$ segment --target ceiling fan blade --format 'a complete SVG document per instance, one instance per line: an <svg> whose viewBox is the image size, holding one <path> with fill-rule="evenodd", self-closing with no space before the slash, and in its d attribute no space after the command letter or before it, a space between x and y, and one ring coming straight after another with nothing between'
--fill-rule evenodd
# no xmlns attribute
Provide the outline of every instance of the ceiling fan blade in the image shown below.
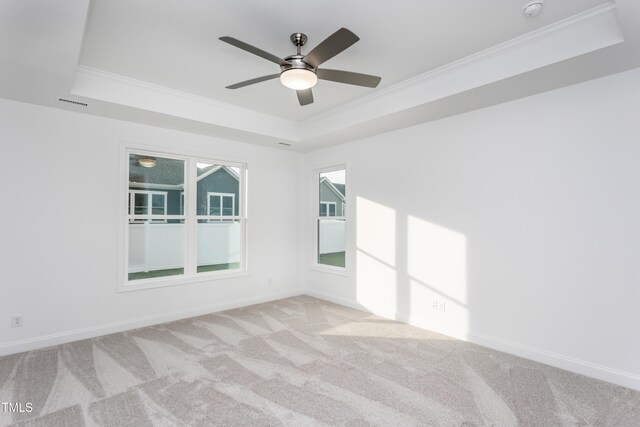
<svg viewBox="0 0 640 427"><path fill-rule="evenodd" d="M377 87L381 80L381 77L370 75L346 71L329 69L318 69L316 72L318 78L325 80L354 85L373 88Z"/></svg>
<svg viewBox="0 0 640 427"><path fill-rule="evenodd" d="M301 106L309 105L309 104L313 103L313 94L311 89L307 89L303 90L298 90L296 91L299 102Z"/></svg>
<svg viewBox="0 0 640 427"><path fill-rule="evenodd" d="M252 79L240 82L237 83L232 85L226 86L227 89L236 89L251 85L257 83L277 78L281 75L279 74L271 74L273 75L268 75L259 77Z"/></svg>
<svg viewBox="0 0 640 427"><path fill-rule="evenodd" d="M359 37L349 30L345 28L341 28L323 41L313 49L304 57L303 61L315 68L317 66L335 56L355 43L359 40Z"/></svg>
<svg viewBox="0 0 640 427"><path fill-rule="evenodd" d="M253 54L261 57L275 63L279 65L285 65L289 64L289 63L278 57L270 53L248 44L232 37L227 36L223 36L218 39L222 41L244 50Z"/></svg>

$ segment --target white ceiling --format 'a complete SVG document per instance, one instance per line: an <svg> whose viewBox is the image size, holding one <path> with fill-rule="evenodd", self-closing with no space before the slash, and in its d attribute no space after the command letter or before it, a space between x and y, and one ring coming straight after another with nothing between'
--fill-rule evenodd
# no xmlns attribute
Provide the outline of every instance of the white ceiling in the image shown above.
<svg viewBox="0 0 640 427"><path fill-rule="evenodd" d="M291 149L308 150L451 115L640 66L640 3L636 0L547 0L541 15L526 19L521 10L525 0L445 0L385 2L325 0L321 1L125 0L0 0L0 97L248 142L275 146L283 140L293 145ZM309 36L306 52L342 26L354 31L362 40L323 65L327 67L380 75L383 83L375 90L322 81L314 89L315 104L300 108L294 92L274 80L232 91L223 86L250 78L279 72L277 65L217 40L226 34L283 57L294 52L288 35L299 30ZM59 103L58 96L88 102L88 107Z"/></svg>
<svg viewBox="0 0 640 427"><path fill-rule="evenodd" d="M294 92L282 86L277 79L236 90L224 89L227 85L259 76L280 72L277 65L217 40L226 34L282 57L296 52L288 37L295 32L304 32L309 38L305 53L341 27L347 27L361 38L359 42L323 65L327 67L382 76L381 88L389 86L606 2L606 0L549 0L539 17L527 19L521 12L523 0L462 1L440 0L406 0L394 2L391 8L389 2L365 0L350 1L338 0L309 1L291 0L268 1L260 0L191 0L187 2L171 0L94 0L90 9L80 61L83 65L293 120L306 118L372 92L371 89L321 80L314 90L315 103L301 108Z"/></svg>

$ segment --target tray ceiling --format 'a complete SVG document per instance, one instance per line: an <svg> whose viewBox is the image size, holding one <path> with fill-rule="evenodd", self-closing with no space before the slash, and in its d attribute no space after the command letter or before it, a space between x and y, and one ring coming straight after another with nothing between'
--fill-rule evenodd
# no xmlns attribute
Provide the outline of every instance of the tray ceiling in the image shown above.
<svg viewBox="0 0 640 427"><path fill-rule="evenodd" d="M449 0L385 2L325 0L321 2L198 0L179 2L164 0L59 0L49 3L36 0L11 0L0 4L0 66L4 73L0 85L0 97L103 116L281 148L280 141L292 145L288 149L306 151L499 103L640 66L640 3L635 0L547 0L541 14L529 19L522 14L523 2L511 0L453 2ZM381 85L374 90L321 80L314 90L315 104L300 108L294 92L274 80L232 91L224 87L245 79L278 72L277 65L217 40L226 34L283 57L294 52L288 35L300 31L309 36L306 52L342 26L358 34L360 41L324 64L328 67L383 76ZM65 97L88 105L57 101Z"/></svg>

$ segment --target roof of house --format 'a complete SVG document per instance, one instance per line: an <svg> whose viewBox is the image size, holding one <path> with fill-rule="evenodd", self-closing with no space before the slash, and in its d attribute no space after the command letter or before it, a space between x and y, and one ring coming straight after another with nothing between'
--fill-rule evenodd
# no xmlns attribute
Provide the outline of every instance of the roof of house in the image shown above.
<svg viewBox="0 0 640 427"><path fill-rule="evenodd" d="M221 169L225 170L226 172L237 180L239 180L239 174L233 168L223 165L213 165L207 167L198 169L198 176L197 180L199 181L204 178L216 172Z"/></svg>
<svg viewBox="0 0 640 427"><path fill-rule="evenodd" d="M333 191L340 197L345 200L345 190L346 192L345 184L338 184L334 183L327 178L326 177L322 177L320 181L322 184L322 182L326 183L329 188Z"/></svg>
<svg viewBox="0 0 640 427"><path fill-rule="evenodd" d="M346 196L346 192L345 194L346 189L346 185L344 184L342 184L332 183L337 190L341 193L342 193L343 197Z"/></svg>

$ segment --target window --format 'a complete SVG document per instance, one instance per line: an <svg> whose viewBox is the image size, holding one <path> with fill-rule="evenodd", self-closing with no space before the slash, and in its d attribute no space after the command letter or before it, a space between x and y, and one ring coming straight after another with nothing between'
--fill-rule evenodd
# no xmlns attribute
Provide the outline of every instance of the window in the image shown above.
<svg viewBox="0 0 640 427"><path fill-rule="evenodd" d="M197 242L198 252L196 269L198 273L240 268L243 250L242 243L244 232L244 217L238 215L242 210L240 205L241 195L243 168L236 166L204 162L198 164L197 193Z"/></svg>
<svg viewBox="0 0 640 427"><path fill-rule="evenodd" d="M346 220L345 216L346 198L346 171L344 166L317 171L318 199L317 215L315 219L316 225L316 264L325 266L345 268L345 252Z"/></svg>
<svg viewBox="0 0 640 427"><path fill-rule="evenodd" d="M135 219L142 215L150 214L155 215L166 215L167 211L167 192L158 191L134 190L129 190L129 214L131 215L130 222L142 222L149 221L149 219ZM163 219L154 219L153 222L167 222Z"/></svg>
<svg viewBox="0 0 640 427"><path fill-rule="evenodd" d="M208 202L207 209L208 215L217 216L235 216L235 193L222 193L208 192Z"/></svg>
<svg viewBox="0 0 640 427"><path fill-rule="evenodd" d="M125 287L137 284L149 285L154 282L168 282L172 277L191 278L222 271L244 271L246 217L244 213L244 187L246 166L240 164L219 162L173 155L126 150L127 168L127 190L126 228Z"/></svg>
<svg viewBox="0 0 640 427"><path fill-rule="evenodd" d="M337 206L336 202L325 202L321 201L320 204L320 216L336 216L336 206Z"/></svg>

